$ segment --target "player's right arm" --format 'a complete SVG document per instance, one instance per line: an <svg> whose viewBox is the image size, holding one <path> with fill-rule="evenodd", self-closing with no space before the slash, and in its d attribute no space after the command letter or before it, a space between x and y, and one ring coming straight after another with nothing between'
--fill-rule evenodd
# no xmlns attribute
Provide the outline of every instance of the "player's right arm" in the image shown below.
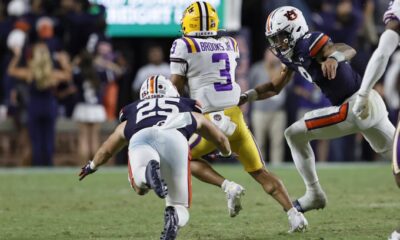
<svg viewBox="0 0 400 240"><path fill-rule="evenodd" d="M123 147L127 145L127 140L125 139L124 132L126 120L118 125L112 134L108 138L101 146L97 151L92 161L91 161L83 167L79 176L79 180L81 180L88 175L96 171L98 167L102 165L107 162L110 158L120 151Z"/></svg>
<svg viewBox="0 0 400 240"><path fill-rule="evenodd" d="M186 82L187 81L186 74L188 70L188 60L187 62L189 48L181 38L179 38L174 41L170 50L170 65L171 75L170 79L171 81L176 87L179 93L181 94L183 93Z"/></svg>
<svg viewBox="0 0 400 240"><path fill-rule="evenodd" d="M196 112L192 112L192 114L195 119L197 123L197 131L196 131L199 135L212 142L220 151L222 156L230 156L232 152L231 153L231 149L228 138L210 121L201 114Z"/></svg>
<svg viewBox="0 0 400 240"><path fill-rule="evenodd" d="M238 105L241 105L249 101L254 101L266 99L274 96L279 94L280 92L287 84L293 77L294 71L288 68L282 63L281 71L277 74L271 78L271 82L269 82L259 85L254 88L247 91L240 96L240 100Z"/></svg>

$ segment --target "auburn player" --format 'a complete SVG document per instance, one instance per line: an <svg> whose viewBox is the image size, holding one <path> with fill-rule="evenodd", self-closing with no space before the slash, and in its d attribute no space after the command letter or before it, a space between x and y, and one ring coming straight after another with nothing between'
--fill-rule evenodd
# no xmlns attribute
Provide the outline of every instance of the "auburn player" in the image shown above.
<svg viewBox="0 0 400 240"><path fill-rule="evenodd" d="M166 206L164 216L165 221L164 228L160 239L165 240L175 239L179 228L184 226L189 221L189 213L187 209L190 205L191 197L191 180L189 164L190 158L188 140L193 133L197 132L216 145L223 155L229 156L231 152L229 142L225 135L200 113L195 100L180 97L172 83L160 75L149 77L142 85L140 92L140 100L130 104L123 108L120 115L120 123L112 134L103 144L97 152L93 160L83 167L80 176L80 181L89 174L95 172L98 167L106 162L128 143L129 164L129 180L133 188L141 195L145 194L149 189L153 189L160 198L166 198Z"/></svg>
<svg viewBox="0 0 400 240"><path fill-rule="evenodd" d="M352 109L354 114L361 119L367 119L370 114L369 99L371 90L375 84L382 76L385 70L390 57L400 44L400 0L394 0L389 3L389 7L383 16L383 20L386 26L386 30L381 35L377 49L374 52L368 63L366 70L364 74L360 89L358 91L355 103ZM394 176L398 187L400 187L400 155L399 150L400 146L399 135L400 124L398 123L394 141L392 163ZM391 240L400 240L400 231L394 231L390 237Z"/></svg>
<svg viewBox="0 0 400 240"><path fill-rule="evenodd" d="M308 223L304 216L295 209L290 200L285 187L280 180L266 169L259 151L253 138L244 120L242 112L237 105L240 95L240 87L235 81L235 71L239 54L238 44L234 38L217 35L219 19L216 11L208 2L193 2L184 12L181 22L183 37L175 40L171 48L170 58L171 64L171 80L180 92L188 85L190 97L201 103L203 113L228 136L233 152L237 154L239 160L245 169L263 188L269 194L279 202L288 213L290 225L290 232L305 229ZM240 198L244 190L241 186L227 180L214 171L206 162L200 161L201 157L215 150L215 144L199 136L192 143L192 154L191 169L194 176L208 183L222 187L227 194L230 217L236 216L241 208Z"/></svg>
<svg viewBox="0 0 400 240"><path fill-rule="evenodd" d="M285 130L285 136L293 157L296 166L306 185L306 194L293 202L300 212L326 207L326 196L320 185L315 167L315 157L309 142L315 139L331 139L359 132L364 136L374 150L388 159L392 156L392 142L395 129L389 120L385 104L377 92L373 90L369 94L370 116L365 120L360 120L352 113L351 109L354 104L361 81L361 77L353 70L348 62L356 53L354 49L342 43L334 44L326 34L319 32L309 32L307 24L300 10L290 6L285 6L276 9L268 15L266 26L266 35L271 49L275 55L279 57L283 64L281 73L276 76L272 77L272 82L263 84L242 94L240 103L268 98L279 93L282 88L289 82L294 72L301 74L305 79L317 85L334 106L311 111L305 114L303 118L293 124Z"/></svg>

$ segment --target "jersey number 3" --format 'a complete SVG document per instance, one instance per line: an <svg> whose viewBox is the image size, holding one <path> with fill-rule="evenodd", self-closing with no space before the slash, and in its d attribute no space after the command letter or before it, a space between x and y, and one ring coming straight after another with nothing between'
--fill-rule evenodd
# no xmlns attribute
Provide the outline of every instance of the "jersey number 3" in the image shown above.
<svg viewBox="0 0 400 240"><path fill-rule="evenodd" d="M222 77L226 77L226 83L214 83L214 87L216 91L228 91L232 90L232 81L230 73L230 64L229 57L227 53L214 53L212 56L212 61L213 63L217 63L221 61L225 61L225 67L224 69L220 69L220 76Z"/></svg>
<svg viewBox="0 0 400 240"><path fill-rule="evenodd" d="M137 111L136 123L138 123L144 119L155 116L167 116L174 113L179 113L179 108L175 105L171 103L166 102L167 100L170 102L174 102L178 103L180 99L178 98L169 98L167 99L163 98L159 98L157 99L148 99L150 100L140 102L137 106L138 112ZM156 107L160 108L158 109L160 110L155 110ZM164 110L168 110L169 111L164 111Z"/></svg>

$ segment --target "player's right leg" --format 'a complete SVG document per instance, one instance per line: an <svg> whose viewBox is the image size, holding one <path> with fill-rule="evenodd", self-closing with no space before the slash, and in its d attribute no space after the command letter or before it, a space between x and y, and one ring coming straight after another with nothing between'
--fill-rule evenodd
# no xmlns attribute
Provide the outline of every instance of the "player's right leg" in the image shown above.
<svg viewBox="0 0 400 240"><path fill-rule="evenodd" d="M152 145L152 143L154 140L153 129L143 129L134 135L131 139L129 143L128 149L129 161L128 168L129 166L129 180L131 183L131 185L139 194L143 192L148 188L153 189L157 196L164 199L167 194L167 187L164 181L161 176L160 165L160 158L159 154Z"/></svg>
<svg viewBox="0 0 400 240"><path fill-rule="evenodd" d="M315 166L315 157L310 144L310 141L316 139L331 139L351 134L357 132L358 130L357 126L353 123L353 118L349 118L350 110L349 104L346 103L341 106L336 106L318 109L313 111L307 112L303 118L294 123L286 129L285 134L286 139L291 151L295 165L303 180L306 186L306 193L300 198L294 201L294 204L299 211L304 212L314 209L324 208L327 202L326 195L320 185Z"/></svg>
<svg viewBox="0 0 400 240"><path fill-rule="evenodd" d="M242 208L241 203L241 198L244 194L244 188L240 185L232 181L227 180L217 172L205 161L200 158L207 154L212 152L216 149L214 145L210 142L205 139L195 135L193 137L193 141L190 146L192 150L192 159L190 163L190 166L192 174L201 181L221 187L226 194L228 209L230 216L233 217L237 216Z"/></svg>
<svg viewBox="0 0 400 240"><path fill-rule="evenodd" d="M169 130L159 130L154 146L161 156L161 173L168 186L168 194L166 198L166 206L164 217L164 229L161 235L161 239L175 239L177 235L179 228L185 226L189 219L189 213L188 209L191 203L191 187L190 158L189 147L186 138L178 131L174 129Z"/></svg>

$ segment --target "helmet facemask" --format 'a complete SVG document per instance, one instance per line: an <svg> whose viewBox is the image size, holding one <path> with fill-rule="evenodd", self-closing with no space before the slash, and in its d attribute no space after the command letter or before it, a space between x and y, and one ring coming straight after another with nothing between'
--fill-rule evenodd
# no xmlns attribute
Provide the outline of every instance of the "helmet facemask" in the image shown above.
<svg viewBox="0 0 400 240"><path fill-rule="evenodd" d="M285 29L282 30L272 35L268 36L267 37L268 45L271 50L275 53L278 53L286 57L290 54L295 45L296 42L295 42L293 37L292 34Z"/></svg>

